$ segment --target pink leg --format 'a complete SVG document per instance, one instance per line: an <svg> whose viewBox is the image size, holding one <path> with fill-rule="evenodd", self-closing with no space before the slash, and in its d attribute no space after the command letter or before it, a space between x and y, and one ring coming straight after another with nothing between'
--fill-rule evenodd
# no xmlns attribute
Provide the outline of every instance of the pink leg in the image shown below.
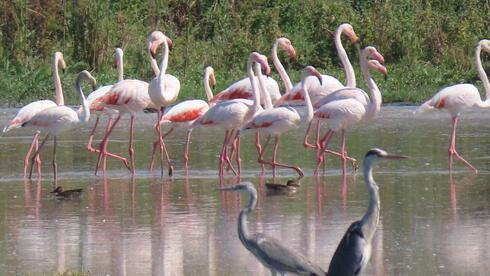
<svg viewBox="0 0 490 276"><path fill-rule="evenodd" d="M95 175L97 175L100 162L101 162L103 156L108 154L107 150L108 140L109 137L115 127L119 121L121 117L121 115L118 115L118 116L111 126L110 125L110 129L107 131L106 132L99 146L99 154L97 159L95 171ZM103 171L104 175L106 172L107 171ZM127 163L127 159L126 162L124 163Z"/></svg>
<svg viewBox="0 0 490 276"><path fill-rule="evenodd" d="M311 148L315 148L315 146L314 146L308 142L309 133L312 125L313 121L309 121L311 122L309 123L306 131L305 134L303 143L304 147ZM319 122L318 119L317 121Z"/></svg>
<svg viewBox="0 0 490 276"><path fill-rule="evenodd" d="M279 163L277 161L277 156L279 140L279 136L277 135L275 135L274 149L273 151L272 162L267 161L263 160L262 162L263 162L272 166L273 170L273 176L275 179L275 168L276 166L293 169L294 170L299 174L299 177L303 177L304 175L303 171L298 167L290 165Z"/></svg>
<svg viewBox="0 0 490 276"><path fill-rule="evenodd" d="M44 138L36 152L35 151L34 155L31 160L31 164L30 168L29 179L33 178L32 177L32 172L34 163L42 148L49 137L49 134L47 134L45 138Z"/></svg>
<svg viewBox="0 0 490 276"><path fill-rule="evenodd" d="M225 160L224 156L226 153L227 142L228 138L229 132L227 129L225 132L223 144L222 149L220 153L219 159L220 163L219 175L222 176L224 175L224 164Z"/></svg>
<svg viewBox="0 0 490 276"><path fill-rule="evenodd" d="M37 169L38 177L42 176L41 175L41 163L42 163L41 161L40 154L37 154L36 161L37 165ZM37 137L36 139L35 144L35 148L37 152L39 148L39 142Z"/></svg>
<svg viewBox="0 0 490 276"><path fill-rule="evenodd" d="M53 163L52 161L54 176L54 180L57 180L57 169L56 154L57 142L57 138L58 137L54 136L53 156Z"/></svg>
<svg viewBox="0 0 490 276"><path fill-rule="evenodd" d="M326 148L332 137L334 133L334 132L331 128L324 136L321 140L320 143L321 146L317 153L317 166L314 172L315 175L317 175L319 171L321 165L324 160L324 156L323 152L325 148Z"/></svg>
<svg viewBox="0 0 490 276"><path fill-rule="evenodd" d="M129 146L129 150L128 148L129 153L131 168L131 172L133 176L135 173L135 168L134 151L134 147L133 143L134 143L133 139L134 135L134 115L131 115L130 120L130 133Z"/></svg>
<svg viewBox="0 0 490 276"><path fill-rule="evenodd" d="M39 131L36 131L35 135L33 137L32 142L28 150L28 151L25 156L24 161L24 178L28 177L27 176L27 168L29 164L29 158L32 152L32 151L36 144L38 140L38 137L40 133Z"/></svg>
<svg viewBox="0 0 490 276"><path fill-rule="evenodd" d="M100 118L100 117L101 116L97 115L95 123L91 132L89 136L88 143L87 142L87 147L88 151L93 153L98 151L93 146L93 138L95 134L95 132L97 128Z"/></svg>
<svg viewBox="0 0 490 276"><path fill-rule="evenodd" d="M342 172L344 176L346 173L346 157L345 140L345 131L343 128L341 131L341 152L342 168Z"/></svg>
<svg viewBox="0 0 490 276"><path fill-rule="evenodd" d="M184 154L184 163L185 169L187 172L188 168L189 152L190 137L191 138L192 129L189 129L187 132L186 145L185 143Z"/></svg>
<svg viewBox="0 0 490 276"><path fill-rule="evenodd" d="M236 136L235 141L236 139L236 159L238 170L236 175L241 175L241 166L240 149L240 132L238 129Z"/></svg>
<svg viewBox="0 0 490 276"><path fill-rule="evenodd" d="M457 117L453 117L453 128L450 143L450 145L448 149L449 159L449 170L452 171L452 159L453 155L460 160L476 173L478 173L478 170L461 156L457 151L456 148L456 132L457 124L459 120L459 117L455 116Z"/></svg>
<svg viewBox="0 0 490 276"><path fill-rule="evenodd" d="M229 135L226 142L225 151L224 157L229 169L231 169L234 174L237 175L238 175L237 171L234 168L231 161L230 155L228 153L228 148L230 145L231 142L232 144L232 146L235 150L236 148L235 130L230 130Z"/></svg>
<svg viewBox="0 0 490 276"><path fill-rule="evenodd" d="M262 153L262 148L260 142L260 136L259 132L256 133L256 138L255 143L256 149L260 160L260 157ZM265 173L265 166L264 164L260 164L261 170L261 175L264 175Z"/></svg>

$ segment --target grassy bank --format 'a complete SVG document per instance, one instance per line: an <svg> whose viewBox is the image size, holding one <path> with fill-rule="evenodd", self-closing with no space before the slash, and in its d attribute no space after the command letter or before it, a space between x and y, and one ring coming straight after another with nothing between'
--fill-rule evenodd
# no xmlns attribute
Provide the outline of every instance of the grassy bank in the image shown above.
<svg viewBox="0 0 490 276"><path fill-rule="evenodd" d="M18 105L35 99L52 98L51 57L56 50L64 53L68 68L61 76L68 103L78 103L73 87L76 73L84 69L90 70L101 84L113 83L117 76L111 66L114 46L125 49L125 77L148 80L152 77L145 50L147 34L153 30L161 30L174 40L174 48L170 57L169 73L178 77L182 83L181 99L204 97L201 78L204 65L212 65L216 70L218 82L216 92L245 75L246 56L253 50L269 54L272 43L277 36L289 37L298 52L298 64L284 64L294 82L299 80L300 64L310 64L344 81L344 77L336 53L332 36L337 26L344 22L350 22L364 45L374 45L385 57L390 79L376 78L387 102L421 102L443 86L461 82L480 84L473 63L473 49L481 38L490 38L490 2L469 0L439 3L419 0L389 1L271 1L260 0L248 1L105 1L88 0L80 1L58 1L48 0L43 2L17 1L3 1L0 6L0 103ZM358 50L345 40L344 44L354 66L358 68ZM485 69L490 66L490 58L483 54Z"/></svg>

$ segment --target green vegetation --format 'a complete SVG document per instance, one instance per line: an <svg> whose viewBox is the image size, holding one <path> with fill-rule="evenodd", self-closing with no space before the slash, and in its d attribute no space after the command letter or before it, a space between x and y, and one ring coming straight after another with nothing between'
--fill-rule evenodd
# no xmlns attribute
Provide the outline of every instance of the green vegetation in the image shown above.
<svg viewBox="0 0 490 276"><path fill-rule="evenodd" d="M374 45L385 57L390 79L376 78L387 102L419 102L429 97L440 87L460 82L480 83L473 65L473 49L481 38L490 38L490 2L483 0L461 0L439 1L413 0L386 1L378 0L326 1L316 0L299 1L257 0L248 1L188 0L147 1L139 0L104 1L92 0L70 1L37 1L14 0L0 2L0 103L18 105L35 99L52 98L51 57L55 51L63 51L69 69L61 75L68 103L78 103L73 87L75 74L84 69L90 70L101 85L116 81L116 74L111 67L114 47L119 46L125 50L125 77L150 80L152 76L146 52L146 37L152 30L161 30L174 40L174 49L170 55L169 72L179 78L182 84L181 99L204 97L201 78L204 65L209 64L216 69L218 84L217 91L245 75L246 56L254 50L269 54L274 38L286 35L293 43L299 56L297 64L284 64L294 82L298 81L301 64L310 64L343 81L344 77L335 49L332 36L337 26L344 22L350 22L364 45ZM345 39L344 43L354 67L358 68L358 50ZM487 65L490 59L483 55Z"/></svg>

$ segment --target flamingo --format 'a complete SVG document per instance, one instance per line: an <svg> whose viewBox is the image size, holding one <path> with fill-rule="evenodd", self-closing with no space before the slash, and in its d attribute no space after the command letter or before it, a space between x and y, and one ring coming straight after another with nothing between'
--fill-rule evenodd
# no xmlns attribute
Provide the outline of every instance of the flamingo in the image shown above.
<svg viewBox="0 0 490 276"><path fill-rule="evenodd" d="M3 132L4 133L17 128L24 126L24 123L32 119L36 114L45 109L57 106L58 105L64 105L64 100L61 82L59 74L59 67L65 70L66 66L62 52L56 52L54 55L52 67L53 73L53 78L55 89L55 102L48 100L41 100L33 102L21 108L13 119L4 127ZM38 149L39 140L38 140L40 132L37 130L33 137L31 144L24 158L24 177L27 177L27 170L29 163L29 158L34 148ZM36 157L38 175L41 173L41 159L39 155Z"/></svg>
<svg viewBox="0 0 490 276"><path fill-rule="evenodd" d="M241 171L241 163L239 151L240 146L240 142L238 133L240 128L258 112L262 110L260 103L260 93L257 86L256 81L252 67L254 63L260 63L266 72L266 74L270 74L270 68L267 62L267 57L264 56L256 52L250 54L247 64L247 73L253 89L254 97L253 101L245 99L236 99L220 102L210 108L207 112L194 122L193 126L217 126L223 128L225 131L224 141L220 155L220 169L219 174L221 177L224 173L224 168L225 160L236 175L240 175ZM234 170L227 152L227 147L235 136L237 137L236 150L236 159L238 168L238 172Z"/></svg>
<svg viewBox="0 0 490 276"><path fill-rule="evenodd" d="M340 156L342 160L342 165L343 173L345 173L345 163L348 158L345 148L345 128L358 123L363 120L367 120L372 118L379 112L382 101L382 96L375 82L372 78L369 69L378 71L386 76L387 72L386 68L377 60L368 60L368 56L373 53L378 53L374 47L368 46L362 50L360 62L362 72L369 89L371 97L369 101L366 100L367 96L361 89L355 88L350 88L354 93L361 94L363 97L348 97L347 90L338 93L343 93L345 97L341 97L337 100L333 100L321 106L315 111L314 116L320 120L324 120L328 121L329 129L326 133L318 146L319 148L317 159L317 167L314 174L317 174L320 165L323 161L323 154L327 147L329 142L335 131L341 130L341 149ZM364 99L366 102L361 101L358 99Z"/></svg>
<svg viewBox="0 0 490 276"><path fill-rule="evenodd" d="M81 80L85 80L89 82L95 90L96 81L90 73L84 70L78 74L76 82L77 91L79 95L82 108L82 112L80 113L64 105L60 105L45 109L39 112L28 121L24 123L27 126L33 126L40 129L46 130L47 134L39 146L39 147L32 158L29 177L31 179L34 160L40 152L50 135L54 135L53 161L54 179L57 179L57 171L56 154L57 140L56 138L58 134L71 128L80 123L87 123L90 116L90 110L81 87Z"/></svg>
<svg viewBox="0 0 490 276"><path fill-rule="evenodd" d="M344 23L339 26L335 32L334 39L337 52L345 71L346 77L346 87L356 87L356 82L355 73L345 50L342 44L341 35L344 34L351 40L352 44L357 44L358 38L352 26L348 23ZM309 90L311 100L313 104L320 99L332 92L345 87L340 81L333 77L328 75L322 75L322 83L313 82ZM299 81L292 89L291 93L285 93L276 103L277 106L287 102L304 101L301 91L302 84Z"/></svg>
<svg viewBox="0 0 490 276"><path fill-rule="evenodd" d="M483 84L486 97L485 101L483 101L477 88L471 84L458 84L444 88L437 93L429 100L422 104L415 112L416 113L422 112L426 110L436 109L448 111L452 117L452 132L448 149L449 163L449 170L452 171L453 156L462 161L467 166L477 174L478 170L458 153L456 149L456 130L459 119L460 113L464 110L471 107L488 108L490 107L490 83L481 63L480 55L482 50L487 53L490 53L490 40L484 39L479 41L475 49L475 64L481 80Z"/></svg>
<svg viewBox="0 0 490 276"><path fill-rule="evenodd" d="M99 88L88 95L86 99L89 104L90 109L91 113L96 115L96 120L88 139L87 148L90 152L98 154L99 150L94 148L92 144L94 135L98 125L100 117L100 115L108 115L108 120L106 130L107 131L110 127L112 123L112 117L116 112L113 110L109 109L100 103L97 99L103 96L108 92L109 92L113 85L106 85ZM116 48L115 51L114 64L117 69L118 75L118 81L123 81L123 50L120 48ZM123 161L126 166L129 170L129 165L127 159L113 153L107 152L107 155ZM106 159L104 155L103 160L103 167L106 167Z"/></svg>
<svg viewBox="0 0 490 276"><path fill-rule="evenodd" d="M165 107L171 104L176 100L180 90L180 81L175 77L166 73L168 65L168 60L169 50L172 45L172 41L162 33L157 31L155 34L159 34L156 41L149 41L149 47L151 55L154 59L155 51L159 44L163 43L163 55L159 74L149 83L148 91L152 104L160 110L157 115L158 119L155 125L155 129L158 135L156 143L160 151L161 166L163 166L163 153L165 152L167 159L169 175L172 175L173 167L170 161L162 136L160 122L164 113ZM153 172L153 162L150 163L150 171ZM161 169L161 174L163 174L163 167Z"/></svg>
<svg viewBox="0 0 490 276"><path fill-rule="evenodd" d="M353 87L346 87L333 92L317 101L313 106L315 110L328 103L334 101L346 99L354 99L362 103L366 109L370 110L364 119L372 119L379 111L380 105L377 105L373 100L379 98L378 102L381 104L381 95L379 91L375 92L377 88L375 84L371 93L371 100L367 93L360 89ZM378 63L384 63L384 57L379 53L375 47L367 46L360 55L360 64L365 64L368 57L378 61ZM309 130L311 126L310 122L304 137L304 146L320 149L320 144L319 140L320 132L320 119L317 117L317 125L316 146L309 144L308 141ZM346 158L350 161L356 170L357 165L357 161L353 158L346 156ZM375 69L379 68L386 77L386 68L384 69L377 64L371 68ZM363 74L366 82L369 83L371 78L363 70ZM328 150L329 153L339 156L342 155L334 151ZM371 65L375 65L373 61L371 61Z"/></svg>
<svg viewBox="0 0 490 276"><path fill-rule="evenodd" d="M269 134L264 147L259 154L259 158L258 162L262 164L268 164L272 166L274 177L276 166L294 169L298 173L300 177L304 176L303 172L299 167L290 165L277 163L277 156L279 137L282 133L293 128L297 128L302 123L311 121L313 117L313 109L306 85L306 78L309 76L316 76L321 83L321 75L313 66L307 66L304 70L302 76L302 86L301 93L304 93L305 100L307 109L306 116L302 117L300 115L296 110L288 106L286 108L285 106L267 109L257 115L250 121L242 127L242 130L254 130L264 132ZM271 162L263 160L263 154L271 136L274 136L274 148ZM259 80L261 79L259 75Z"/></svg>
<svg viewBox="0 0 490 276"><path fill-rule="evenodd" d="M292 84L290 79L279 59L277 55L277 49L278 47L287 53L290 59L293 60L296 58L296 52L289 39L280 36L274 43L271 51L272 53L272 59L275 66L278 71L281 78L284 82L286 93L290 92L292 88ZM216 102L240 98L247 99L253 99L253 95L252 86L248 77L246 77L234 83L224 90L213 97L212 102ZM266 84L267 90L269 93L273 103L275 103L281 97L278 84L273 78L267 78ZM261 104L265 106L265 100L267 96L262 94L261 97Z"/></svg>
<svg viewBox="0 0 490 276"><path fill-rule="evenodd" d="M184 164L187 171L188 166L189 154L189 146L193 122L209 110L209 103L213 97L211 86L216 85L214 70L211 66L206 66L204 74L204 87L208 102L201 100L187 100L171 107L162 117L159 123L161 125L169 125L172 127L162 137L166 137L176 128L187 128L187 135L184 153ZM156 151L157 143L156 141L153 148L152 159L150 167L153 167L153 158ZM170 159L166 161L170 164Z"/></svg>

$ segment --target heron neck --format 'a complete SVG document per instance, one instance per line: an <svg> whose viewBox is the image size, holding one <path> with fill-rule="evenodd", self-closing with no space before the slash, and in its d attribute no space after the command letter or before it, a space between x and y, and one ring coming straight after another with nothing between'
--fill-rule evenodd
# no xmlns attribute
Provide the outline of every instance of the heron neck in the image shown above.
<svg viewBox="0 0 490 276"><path fill-rule="evenodd" d="M485 102L488 104L490 101L490 83L487 75L484 69L483 68L480 55L481 53L481 45L478 45L475 50L475 64L481 80L482 81L485 93Z"/></svg>
<svg viewBox="0 0 490 276"><path fill-rule="evenodd" d="M246 207L242 209L239 215L238 222L238 232L239 238L244 245L247 246L247 242L250 238L250 235L247 224L247 219L248 215L255 207L257 200L257 193L255 189L248 189L249 195L249 201Z"/></svg>
<svg viewBox="0 0 490 276"><path fill-rule="evenodd" d="M265 83L265 79L262 73L260 64L255 62L255 66L254 70L258 80L261 94L261 100L263 96L264 102L264 108L267 109L271 109L273 106L271 99L270 94Z"/></svg>
<svg viewBox="0 0 490 276"><path fill-rule="evenodd" d="M204 87L208 103L211 102L212 98L213 98L213 94L211 88L209 84L210 74L207 70L204 75Z"/></svg>
<svg viewBox="0 0 490 276"><path fill-rule="evenodd" d="M60 57L57 55L55 55L52 67L53 73L53 79L55 87L55 101L57 105L64 105L64 99L61 82L59 74L59 67Z"/></svg>
<svg viewBox="0 0 490 276"><path fill-rule="evenodd" d="M273 63L277 70L284 84L285 88L285 94L290 93L292 89L293 86L291 81L285 69L279 59L277 53L278 41L277 39L272 48L272 57Z"/></svg>
<svg viewBox="0 0 490 276"><path fill-rule="evenodd" d="M372 166L373 164L368 160L364 165L364 177L365 181L369 194L369 203L367 211L361 220L362 229L364 234L367 240L371 240L374 235L379 220L380 208L380 201L379 196L378 187L373 178L372 171L373 170Z"/></svg>
<svg viewBox="0 0 490 276"><path fill-rule="evenodd" d="M255 61L252 59L248 61L247 67L247 71L248 75L252 88L253 96L254 96L253 103L253 114L255 114L260 108L260 94L256 81L254 73L252 67L252 65Z"/></svg>
<svg viewBox="0 0 490 276"><path fill-rule="evenodd" d="M342 34L344 30L342 26L341 28L338 28L335 34L335 44L337 51L339 57L343 65L346 76L346 86L349 87L356 87L356 83L355 74L353 67L342 44L341 38L341 34Z"/></svg>

